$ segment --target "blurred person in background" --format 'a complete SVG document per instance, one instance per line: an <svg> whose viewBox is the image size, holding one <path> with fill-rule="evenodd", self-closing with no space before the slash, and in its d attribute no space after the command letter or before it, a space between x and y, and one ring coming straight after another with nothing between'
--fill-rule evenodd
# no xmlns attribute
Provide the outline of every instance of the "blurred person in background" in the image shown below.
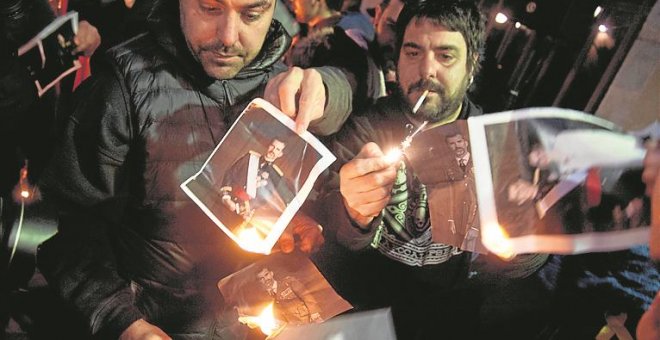
<svg viewBox="0 0 660 340"><path fill-rule="evenodd" d="M358 12L340 12L339 8L342 3L338 0L290 0L297 20L308 27L306 34L296 38L286 57L286 63L291 66L307 67L336 66L346 71L350 81L357 89L353 100L354 104L354 110L360 110L384 94L384 85L379 76L379 70L371 56L370 47L374 38L374 31L366 16Z"/></svg>

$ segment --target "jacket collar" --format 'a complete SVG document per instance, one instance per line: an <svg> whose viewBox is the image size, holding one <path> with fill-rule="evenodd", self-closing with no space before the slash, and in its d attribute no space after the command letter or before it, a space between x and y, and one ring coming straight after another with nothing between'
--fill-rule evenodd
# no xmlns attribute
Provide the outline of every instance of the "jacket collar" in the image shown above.
<svg viewBox="0 0 660 340"><path fill-rule="evenodd" d="M175 60L179 63L195 82L201 82L203 86L207 86L217 80L206 74L203 68L190 52L180 27L178 1L164 0L156 0L153 8L148 17L149 28L160 46ZM273 19L261 50L254 60L240 71L233 79L243 79L267 72L272 65L279 61L289 47L291 39L283 27L277 20Z"/></svg>

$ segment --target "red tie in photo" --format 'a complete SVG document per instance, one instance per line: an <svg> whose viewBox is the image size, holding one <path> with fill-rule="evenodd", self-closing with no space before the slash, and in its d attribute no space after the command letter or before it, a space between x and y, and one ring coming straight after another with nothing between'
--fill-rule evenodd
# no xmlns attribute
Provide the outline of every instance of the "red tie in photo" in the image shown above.
<svg viewBox="0 0 660 340"><path fill-rule="evenodd" d="M585 182L587 203L589 207L594 207L599 205L601 201L602 187L601 188L600 172L598 168L589 168Z"/></svg>

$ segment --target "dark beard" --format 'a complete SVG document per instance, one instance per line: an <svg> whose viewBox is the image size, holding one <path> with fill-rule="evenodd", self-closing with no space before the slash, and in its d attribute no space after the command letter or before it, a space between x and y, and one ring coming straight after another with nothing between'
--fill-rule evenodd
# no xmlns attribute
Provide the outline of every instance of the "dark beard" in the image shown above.
<svg viewBox="0 0 660 340"><path fill-rule="evenodd" d="M428 89L437 93L440 97L440 103L439 107L428 108L428 105L422 105L414 115L416 117L431 122L431 123L440 121L452 115L461 105L467 92L469 85L468 81L469 77L466 75L456 93L452 96L448 95L444 87L437 82L426 79L415 83L410 86L409 93L418 90L422 91ZM412 108L416 104L410 102L408 98L399 85L395 94L399 97Z"/></svg>

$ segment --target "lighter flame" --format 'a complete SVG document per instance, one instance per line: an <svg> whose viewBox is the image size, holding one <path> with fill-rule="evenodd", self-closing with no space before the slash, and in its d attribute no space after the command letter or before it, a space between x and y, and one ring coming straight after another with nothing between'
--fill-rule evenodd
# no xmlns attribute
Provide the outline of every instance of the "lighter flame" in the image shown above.
<svg viewBox="0 0 660 340"><path fill-rule="evenodd" d="M30 196L30 195L29 191L25 190L22 190L20 194L21 196L21 197L25 198L29 198Z"/></svg>
<svg viewBox="0 0 660 340"><path fill-rule="evenodd" d="M272 335L284 326L274 317L273 306L273 302L272 302L266 306L258 316L239 316L238 320L239 322L247 325L251 328L259 327L262 333L268 336Z"/></svg>
<svg viewBox="0 0 660 340"><path fill-rule="evenodd" d="M385 161L390 164L393 164L400 160L402 153L401 149L397 148L393 148L386 153L384 157Z"/></svg>
<svg viewBox="0 0 660 340"><path fill-rule="evenodd" d="M500 257L504 259L509 259L515 256L512 247L509 237L505 230L498 224L494 223L489 223L484 226L483 231L483 235L482 240L485 246L494 253Z"/></svg>

